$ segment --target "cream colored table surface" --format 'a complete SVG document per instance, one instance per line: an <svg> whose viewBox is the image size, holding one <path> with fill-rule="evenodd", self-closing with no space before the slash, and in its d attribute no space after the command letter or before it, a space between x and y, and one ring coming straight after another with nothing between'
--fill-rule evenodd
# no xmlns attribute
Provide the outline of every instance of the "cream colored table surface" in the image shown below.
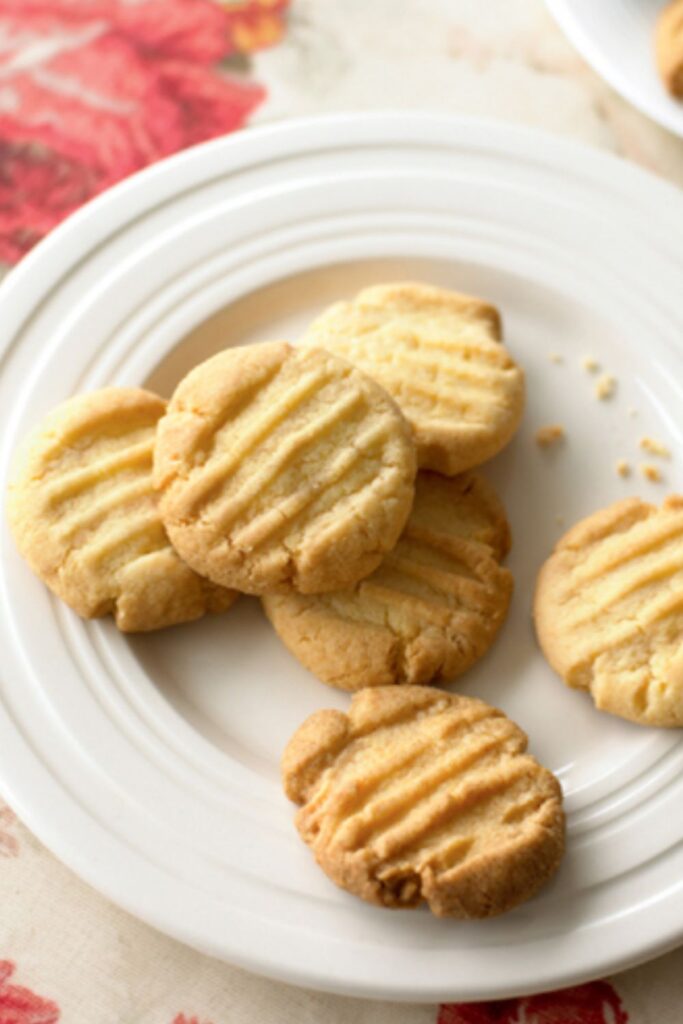
<svg viewBox="0 0 683 1024"><path fill-rule="evenodd" d="M589 143L620 155L683 186L683 141L663 130L631 107L593 72L564 37L541 0L335 0L296 0L287 37L276 49L261 52L254 60L255 75L270 86L270 97L251 122L256 123L297 115L348 110L397 108L409 110L431 109L525 124Z"/></svg>

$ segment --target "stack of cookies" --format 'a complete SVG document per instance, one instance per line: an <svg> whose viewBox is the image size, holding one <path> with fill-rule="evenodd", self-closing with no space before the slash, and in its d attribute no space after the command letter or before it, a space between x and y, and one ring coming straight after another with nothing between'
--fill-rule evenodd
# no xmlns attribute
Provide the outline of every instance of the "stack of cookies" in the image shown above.
<svg viewBox="0 0 683 1024"><path fill-rule="evenodd" d="M267 615L289 650L323 682L354 693L348 713L322 710L303 723L283 753L283 780L287 796L300 805L297 827L327 875L347 890L384 907L411 907L425 901L438 916L485 917L506 911L533 895L557 870L565 846L562 798L558 780L527 753L526 735L500 712L475 699L443 692L426 684L455 679L485 654L506 618L513 579L502 563L511 543L502 501L475 468L504 448L517 430L524 407L524 375L503 345L498 311L481 300L414 283L372 287L324 312L295 347L283 341L225 350L190 371L168 402L144 390L110 389L74 398L52 413L28 442L10 492L9 519L19 548L34 571L81 616L111 615L124 632L155 629L228 609L240 592L260 596ZM637 502L599 514L569 533L541 572L536 609L539 637L550 662L570 685L591 689L600 708L655 724L683 724L681 600L683 501L672 498L661 511Z"/></svg>

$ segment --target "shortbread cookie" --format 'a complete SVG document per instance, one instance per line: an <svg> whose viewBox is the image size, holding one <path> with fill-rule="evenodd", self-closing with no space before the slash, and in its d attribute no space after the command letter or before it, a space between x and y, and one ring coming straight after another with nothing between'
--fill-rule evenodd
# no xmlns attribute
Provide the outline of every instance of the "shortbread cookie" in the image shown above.
<svg viewBox="0 0 683 1024"><path fill-rule="evenodd" d="M282 772L286 796L301 806L296 818L297 828L324 871L336 884L373 904L393 908L412 908L425 901L435 915L482 919L507 911L534 895L557 869L565 847L561 789L555 777L526 752L527 735L500 712L481 701L428 688L412 687L368 689L354 695L348 715L336 710L319 711L308 718L291 739L283 755Z"/></svg>
<svg viewBox="0 0 683 1024"><path fill-rule="evenodd" d="M683 0L674 0L668 3L659 16L656 33L656 54L659 73L668 91L677 98L683 98Z"/></svg>
<svg viewBox="0 0 683 1024"><path fill-rule="evenodd" d="M414 507L399 542L374 573L350 590L315 596L292 595L263 598L264 607L281 639L295 656L322 681L346 690L400 683L424 683L456 677L487 651L506 615L513 587L512 575L498 564L509 548L509 529L502 505L489 483L472 473L449 479L423 470L417 476Z"/></svg>
<svg viewBox="0 0 683 1024"><path fill-rule="evenodd" d="M151 392L130 388L110 388L72 398L51 412L27 443L10 489L8 508L11 528L20 551L35 573L82 617L91 618L112 614L119 629L128 632L146 631L198 618L207 611L227 610L238 594L222 589L196 575L181 561L169 543L160 519L152 483L152 457L156 425L166 406L163 400Z"/></svg>
<svg viewBox="0 0 683 1024"><path fill-rule="evenodd" d="M354 363L388 389L415 430L419 466L452 475L477 465L492 457L508 443L518 427L524 407L524 375L501 343L500 316L494 307L478 299L419 284L405 283L376 286L363 290L352 301L335 303L314 322L301 343L330 349Z"/></svg>
<svg viewBox="0 0 683 1024"><path fill-rule="evenodd" d="M351 585L374 569L398 538L412 506L416 461L410 427L384 389L345 361L328 352L295 350L286 343L274 342L225 350L194 369L178 387L159 426L155 455L155 482L161 492L160 511L173 545L190 566L220 584L250 593L291 592L315 593Z"/></svg>
<svg viewBox="0 0 683 1024"><path fill-rule="evenodd" d="M547 660L569 686L589 690L598 708L641 724L659 726L683 726L683 497L671 496L659 508L635 497L620 501L580 521L560 541L541 570L536 590L535 617L539 641Z"/></svg>

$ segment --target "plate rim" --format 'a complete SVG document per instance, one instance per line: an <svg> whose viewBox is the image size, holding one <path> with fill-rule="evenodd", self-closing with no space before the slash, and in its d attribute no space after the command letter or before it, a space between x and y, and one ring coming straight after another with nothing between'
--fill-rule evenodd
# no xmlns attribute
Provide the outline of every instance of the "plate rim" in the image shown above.
<svg viewBox="0 0 683 1024"><path fill-rule="evenodd" d="M322 137L353 147L362 144L362 136L384 134L383 142L419 141L428 135L442 142L444 130L462 142L462 135L486 134L489 151L520 147L530 154L543 152L536 162L557 167L558 161L579 160L582 169L612 183L617 166L624 188L635 190L643 199L643 189L659 191L662 201L674 201L683 215L683 196L671 185L613 155L535 130L484 119L391 111L301 118L262 126L234 136L212 141L161 162L112 188L65 222L43 242L0 284L0 309L13 304L28 317L32 305L49 293L68 268L80 261L98 243L95 227L110 226L118 208L125 208L127 221L147 205L143 197L156 190L159 179L171 181L178 172L193 180L193 167L199 167L198 181L211 176L200 169L209 165L204 152L222 154L227 163L235 151L239 168L239 155L275 142L276 148L291 137L316 139L316 146L298 143L301 151L328 148L333 143L320 141ZM34 833L64 864L105 896L141 920L209 954L217 954L177 922L169 925L170 913L163 919L126 893L125 877L95 869L86 850L69 843L66 831L42 819L36 803L44 807L47 797L34 801L36 785L55 782L24 736L13 732L9 710L0 701L0 719L10 740L0 748L0 790ZM307 968L298 972L234 952L230 956L231 963L279 980L336 993L402 1001L436 1001L454 998L453 992L440 989L424 991L341 981L335 972ZM631 957L606 956L591 974L581 970L544 978L532 992L586 980L629 967L674 948L683 936L683 925L663 941L653 941ZM0 357L16 332L16 324L0 342ZM41 266L52 271L54 262L60 263L55 281L52 272L40 276ZM478 998L503 998L506 990ZM105 831L85 814L89 827ZM27 304L24 293L28 285L33 302ZM131 205L129 196L139 200Z"/></svg>
<svg viewBox="0 0 683 1024"><path fill-rule="evenodd" d="M326 148L333 137L347 129L362 129L365 137L380 127L393 129L395 142L408 135L421 136L429 128L435 141L444 141L438 131L479 133L486 137L490 132L498 139L487 138L489 145L499 139L505 148L523 148L529 155L541 151L552 160L582 161L587 172L608 184L639 191L644 187L668 193L668 199L680 208L682 217L681 191L676 185L619 154L587 142L530 126L492 118L444 113L430 108L405 112L395 107L382 110L300 116L244 128L228 135L201 143L162 159L115 184L90 200L50 231L0 282L0 304L11 304L27 277L32 279L34 264L39 267L50 259L53 249L78 243L84 225L96 224L118 208L125 209L136 193L152 194L159 181L203 161L205 152L230 155L234 149L257 148L260 143L271 141L277 146L282 137L315 134L319 140L319 148ZM86 245L79 246L84 252L95 247L91 237ZM4 356L6 341L0 338L0 359ZM545 0L549 4L564 4L565 0Z"/></svg>

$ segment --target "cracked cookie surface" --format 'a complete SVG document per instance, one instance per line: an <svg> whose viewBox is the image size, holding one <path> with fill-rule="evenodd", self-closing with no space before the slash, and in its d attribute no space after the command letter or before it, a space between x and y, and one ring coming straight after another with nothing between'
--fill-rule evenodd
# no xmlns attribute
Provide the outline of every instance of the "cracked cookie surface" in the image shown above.
<svg viewBox="0 0 683 1024"><path fill-rule="evenodd" d="M366 375L330 352L297 350L283 342L271 342L223 351L192 370L177 387L158 429L154 471L162 517L174 546L191 566L214 581L253 594L280 592L316 593L351 585L372 571L397 541L412 505L416 464L411 428L387 393Z"/></svg>
<svg viewBox="0 0 683 1024"><path fill-rule="evenodd" d="M519 424L524 409L524 375L501 342L501 324L497 309L480 299L416 283L410 282L372 286L360 292L352 301L334 303L309 328L301 342L334 351L370 374L392 395L414 429L420 467L453 475L478 465L495 455L510 441Z"/></svg>
<svg viewBox="0 0 683 1024"><path fill-rule="evenodd" d="M659 508L636 498L625 499L597 512L575 525L559 542L539 573L535 600L535 619L539 643L550 664L570 687L588 690L600 709L641 724L657 726L683 726L683 497L671 496Z"/></svg>
<svg viewBox="0 0 683 1024"><path fill-rule="evenodd" d="M507 614L513 586L512 574L499 564L510 547L510 533L504 509L493 488L482 477L469 473L449 479L423 470L417 476L414 506L398 543L374 572L351 589L320 595L274 595L262 599L267 614L287 648L322 681L345 690L392 684L423 684L460 675L488 650Z"/></svg>
<svg viewBox="0 0 683 1024"><path fill-rule="evenodd" d="M435 915L480 919L505 912L533 896L557 870L565 847L561 789L555 777L526 752L527 736L501 712L478 700L423 687L367 689L353 696L348 715L336 710L317 711L295 732L282 757L282 776L286 795L301 807L296 816L297 828L323 870L338 885L369 902L391 908L412 908L425 901Z"/></svg>
<svg viewBox="0 0 683 1024"><path fill-rule="evenodd" d="M152 392L131 388L109 388L72 398L51 412L26 443L10 488L8 506L10 525L19 550L35 573L63 600L82 616L90 619L111 613L122 632L146 631L198 618L207 611L224 611L234 602L238 594L215 586L189 569L172 549L160 519L152 483L152 457L156 426L165 409L165 402Z"/></svg>

